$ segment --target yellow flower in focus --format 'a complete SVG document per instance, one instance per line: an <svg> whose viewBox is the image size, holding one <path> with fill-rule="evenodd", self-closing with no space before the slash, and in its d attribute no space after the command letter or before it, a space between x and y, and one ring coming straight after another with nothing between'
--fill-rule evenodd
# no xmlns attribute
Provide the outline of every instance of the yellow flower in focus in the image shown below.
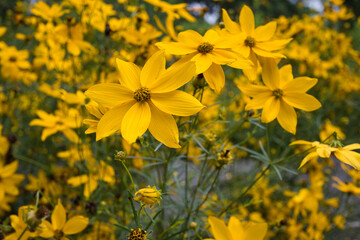
<svg viewBox="0 0 360 240"><path fill-rule="evenodd" d="M159 51L152 56L146 63L142 70L134 64L117 59L117 65L120 75L119 79L121 84L109 83L98 84L89 88L85 93L90 98L105 107L110 109L101 118L97 126L96 135L96 140L99 140L112 134L120 130L123 138L131 144L148 129L153 136L168 147L179 148L179 135L176 123L172 115L185 116L189 116L194 114L201 110L204 106L194 97L182 91L176 90L189 81L194 75L194 68L192 64L183 64L171 67L165 70L165 57L163 52Z"/></svg>
<svg viewBox="0 0 360 240"><path fill-rule="evenodd" d="M68 240L67 235L71 235L76 234L84 230L87 226L89 222L88 218L81 216L75 216L66 221L66 212L59 198L58 203L55 207L51 216L51 223L48 221L43 221L43 225L45 226L40 234L41 237L45 238L49 238L53 237L56 240Z"/></svg>
<svg viewBox="0 0 360 240"><path fill-rule="evenodd" d="M164 49L168 54L179 55L188 55L183 58L183 61L190 61L195 63L196 67L196 74L203 73L205 79L208 83L210 87L218 93L221 91L225 84L225 76L222 68L220 65L231 63L237 61L237 68L251 68L252 64L249 60L241 59L239 60L237 55L229 50L230 47L228 39L222 36L214 30L210 29L202 36L198 33L192 30L189 30L179 33L178 38L178 42L161 42L156 44L160 49Z"/></svg>
<svg viewBox="0 0 360 240"><path fill-rule="evenodd" d="M212 216L209 216L208 220L211 227L210 231L214 237L212 240L259 240L263 240L266 234L268 227L266 223L261 223L249 222L239 221L236 217L232 216L229 221L227 227L224 222L224 221ZM203 240L211 240L209 238Z"/></svg>
<svg viewBox="0 0 360 240"><path fill-rule="evenodd" d="M145 188L143 188L141 189L136 192L134 198L135 201L138 201L150 207L150 208L156 203L160 203L161 198L161 194L159 190L157 190L155 186L151 187L149 186Z"/></svg>
<svg viewBox="0 0 360 240"><path fill-rule="evenodd" d="M263 109L261 117L262 122L267 123L272 121L276 118L281 126L287 131L293 134L296 134L297 116L294 107L306 111L313 111L321 107L321 103L314 97L305 93L317 83L317 79L305 77L299 77L294 79L292 73L291 65L285 65L279 70L274 59L267 58L264 62L262 77L265 86L253 85L240 87L241 91L252 98L245 108L245 110L258 109Z"/></svg>

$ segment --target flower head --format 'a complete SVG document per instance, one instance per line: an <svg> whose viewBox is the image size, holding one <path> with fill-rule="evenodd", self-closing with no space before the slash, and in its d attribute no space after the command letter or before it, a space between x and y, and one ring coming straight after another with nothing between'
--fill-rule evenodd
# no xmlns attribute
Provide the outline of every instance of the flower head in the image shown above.
<svg viewBox="0 0 360 240"><path fill-rule="evenodd" d="M96 139L99 140L116 132L120 131L124 139L130 143L134 143L138 137L144 134L147 129L159 141L163 143L168 147L179 148L179 135L176 123L172 115L185 116L189 116L194 114L201 110L204 106L194 97L186 93L176 89L188 82L194 75L194 66L191 64L182 64L173 66L165 70L165 57L163 52L159 51L152 56L146 63L142 70L134 64L117 59L117 65L120 75L120 84L110 83L98 84L89 88L86 92L86 95L104 107L109 109L101 118L97 126L96 133Z"/></svg>
<svg viewBox="0 0 360 240"><path fill-rule="evenodd" d="M157 190L155 186L152 187L148 186L145 188L143 188L136 192L134 198L135 201L139 201L144 204L150 206L148 207L152 207L155 203L159 203L162 198L161 199L161 194L159 190Z"/></svg>

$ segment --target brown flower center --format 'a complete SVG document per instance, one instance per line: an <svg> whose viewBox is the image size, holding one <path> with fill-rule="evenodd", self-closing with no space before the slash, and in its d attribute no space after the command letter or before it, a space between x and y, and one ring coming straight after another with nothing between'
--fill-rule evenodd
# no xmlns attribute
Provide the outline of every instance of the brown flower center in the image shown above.
<svg viewBox="0 0 360 240"><path fill-rule="evenodd" d="M273 90L272 94L273 92L273 96L275 96L277 98L281 98L283 95L283 91L280 89L275 89L277 90Z"/></svg>
<svg viewBox="0 0 360 240"><path fill-rule="evenodd" d="M54 235L54 239L56 240L60 240L64 235L65 234L61 231L63 230L55 230Z"/></svg>
<svg viewBox="0 0 360 240"><path fill-rule="evenodd" d="M141 87L141 88L135 91L134 94L134 99L139 102L148 101L150 100L151 96L149 89L145 87Z"/></svg>
<svg viewBox="0 0 360 240"><path fill-rule="evenodd" d="M202 54L206 54L211 52L214 48L215 47L211 44L207 42L204 42L202 43L198 46L197 51Z"/></svg>
<svg viewBox="0 0 360 240"><path fill-rule="evenodd" d="M248 36L245 40L244 42L245 46L252 47L256 46L255 45L255 39L252 37Z"/></svg>
<svg viewBox="0 0 360 240"><path fill-rule="evenodd" d="M130 235L128 239L129 240L146 240L146 231L138 228L134 229L132 229L131 233L130 231Z"/></svg>
<svg viewBox="0 0 360 240"><path fill-rule="evenodd" d="M10 62L16 62L17 58L15 56L11 56L9 59Z"/></svg>

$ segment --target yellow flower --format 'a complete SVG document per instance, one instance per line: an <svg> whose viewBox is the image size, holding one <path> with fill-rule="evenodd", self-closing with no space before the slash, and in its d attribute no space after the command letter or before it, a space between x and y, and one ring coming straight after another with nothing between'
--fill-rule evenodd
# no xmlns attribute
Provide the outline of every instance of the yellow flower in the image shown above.
<svg viewBox="0 0 360 240"><path fill-rule="evenodd" d="M293 78L291 66L289 65L284 66L279 70L275 61L275 60L268 58L264 62L262 77L265 86L254 85L241 87L240 88L244 93L252 98L245 108L246 110L257 109L263 109L261 117L262 122L267 123L272 121L276 118L281 126L287 131L293 134L296 134L297 116L294 107L307 111L313 111L321 107L321 103L317 99L310 95L306 94L306 92L317 83L317 79L304 77Z"/></svg>
<svg viewBox="0 0 360 240"><path fill-rule="evenodd" d="M284 58L285 56L277 52L272 52L284 48L292 39L273 40L277 25L276 21L272 21L263 26L255 28L255 24L253 12L248 6L244 5L240 13L239 20L239 24L231 20L225 9L223 9L223 20L226 30L233 35L232 39L234 39L237 44L233 46L232 50L242 55L246 58L249 58L254 64L252 70L244 70L244 72L249 79L254 80L256 79L257 65L257 60L256 55L258 56L274 58Z"/></svg>
<svg viewBox="0 0 360 240"><path fill-rule="evenodd" d="M194 68L192 64L182 64L179 66L173 66L165 71L165 57L163 52L159 51L152 56L146 63L142 70L134 64L117 59L117 65L120 75L119 79L121 84L109 83L98 84L89 88L85 93L89 97L103 106L110 109L101 118L97 126L96 137L97 141L112 134L120 130L124 139L130 143L132 143L148 129L153 136L168 147L179 148L179 135L177 126L175 121L171 114L181 116L189 116L194 114L201 110L204 106L194 97L186 93L176 89L188 82L194 76Z"/></svg>
<svg viewBox="0 0 360 240"><path fill-rule="evenodd" d="M65 235L71 235L76 234L84 230L87 226L89 222L88 218L81 216L75 216L66 221L66 212L59 198L58 203L55 207L53 212L51 216L51 223L47 221L43 221L43 225L45 226L40 234L40 236L44 238L48 238L52 237L56 240L69 240Z"/></svg>
<svg viewBox="0 0 360 240"><path fill-rule="evenodd" d="M145 187L147 188L143 188L136 192L134 198L135 201L139 201L144 204L150 206L148 207L152 207L155 203L159 203L162 198L161 199L161 195L160 191L158 191L154 185L152 188L149 186Z"/></svg>
<svg viewBox="0 0 360 240"><path fill-rule="evenodd" d="M335 182L336 180L336 183L332 183L334 184L332 186L336 188L342 192L352 194L359 196L360 196L360 188L355 185L352 183L348 182L344 182L340 179L337 177L336 176L332 177Z"/></svg>
<svg viewBox="0 0 360 240"><path fill-rule="evenodd" d="M211 232L214 238L213 240L260 240L264 239L265 235L267 231L267 223L261 223L249 222L239 221L236 217L232 216L229 221L228 226L225 225L224 221L219 219L215 217L210 216L208 219L211 227ZM212 240L210 239L203 239L206 240Z"/></svg>
<svg viewBox="0 0 360 240"><path fill-rule="evenodd" d="M14 161L10 164L4 165L3 161L0 161L0 202L3 200L6 195L10 195L15 196L19 194L19 191L16 185L20 184L24 179L24 175L15 173L18 167L18 161Z"/></svg>
<svg viewBox="0 0 360 240"><path fill-rule="evenodd" d="M35 15L40 17L47 21L52 21L55 19L59 18L66 13L70 12L68 11L70 10L63 10L61 6L55 3L51 5L51 7L44 2L42 1L38 1L31 10L31 12Z"/></svg>
<svg viewBox="0 0 360 240"><path fill-rule="evenodd" d="M222 68L220 65L231 63L236 61L237 68L251 68L252 65L250 61L243 59L238 59L239 57L228 49L230 47L228 39L223 37L217 32L210 29L202 36L198 33L192 30L189 30L179 33L178 38L179 42L161 42L156 44L160 49L164 49L168 54L179 55L188 55L183 58L183 61L188 61L195 62L196 68L196 74L203 73L205 79L208 83L210 87L218 93L221 91L225 84L225 76Z"/></svg>

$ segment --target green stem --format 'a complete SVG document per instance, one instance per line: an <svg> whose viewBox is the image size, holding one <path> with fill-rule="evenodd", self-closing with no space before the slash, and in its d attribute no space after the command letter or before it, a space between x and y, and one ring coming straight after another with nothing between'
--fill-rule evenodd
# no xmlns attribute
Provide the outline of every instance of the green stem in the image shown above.
<svg viewBox="0 0 360 240"><path fill-rule="evenodd" d="M219 216L220 216L224 213L228 211L232 206L235 203L242 199L242 198L257 182L263 177L266 172L271 166L271 164L269 164L260 174L247 188L244 192L242 192L240 196L234 200L225 208L220 212Z"/></svg>
<svg viewBox="0 0 360 240"><path fill-rule="evenodd" d="M134 217L135 222L137 227L141 226L139 225L138 216L135 209L132 198L131 197L127 198L129 199L132 209Z"/></svg>
<svg viewBox="0 0 360 240"><path fill-rule="evenodd" d="M122 165L126 171L129 177L134 188L135 189L136 189L136 185L135 185L132 177L128 169L123 161L121 161Z"/></svg>
<svg viewBox="0 0 360 240"><path fill-rule="evenodd" d="M28 224L26 227L17 239L18 240L20 240L28 229Z"/></svg>

